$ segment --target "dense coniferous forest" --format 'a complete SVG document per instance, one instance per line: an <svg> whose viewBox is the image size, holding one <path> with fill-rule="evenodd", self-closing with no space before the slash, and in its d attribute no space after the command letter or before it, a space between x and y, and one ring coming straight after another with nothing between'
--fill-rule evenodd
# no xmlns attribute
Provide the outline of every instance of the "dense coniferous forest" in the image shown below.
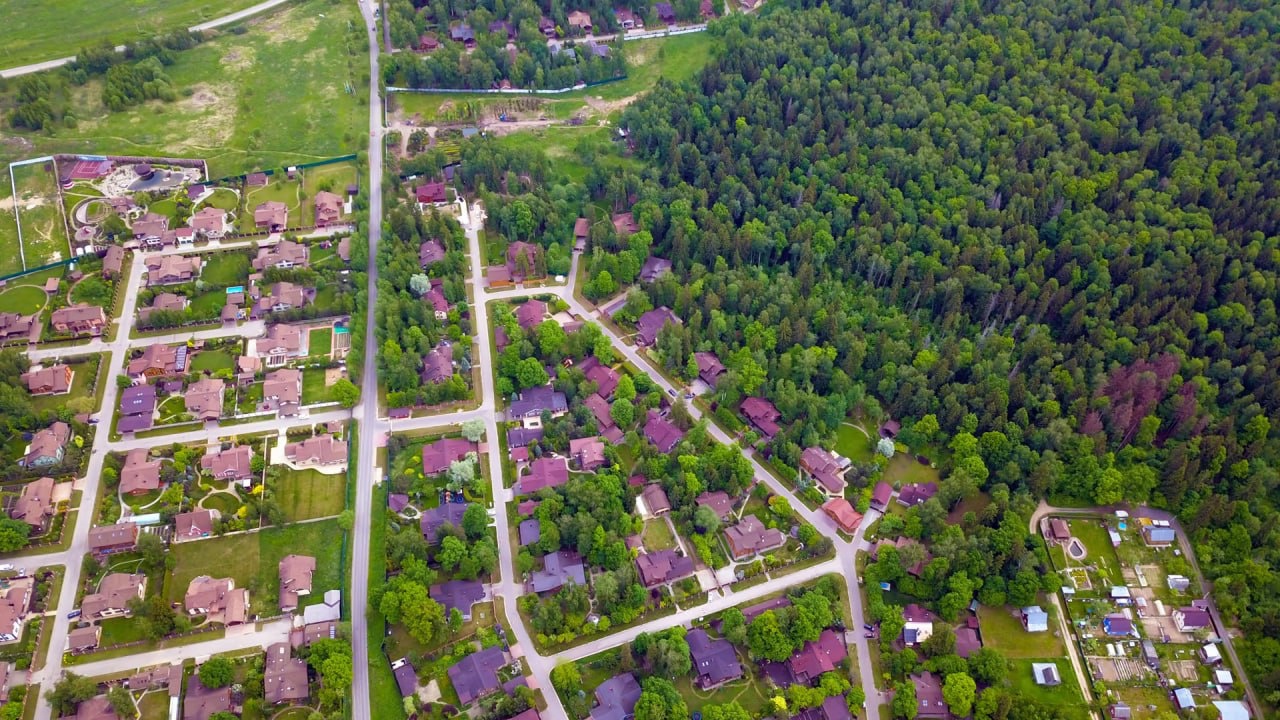
<svg viewBox="0 0 1280 720"><path fill-rule="evenodd" d="M1084 504L1147 503L1174 511L1192 537L1220 608L1246 633L1245 662L1259 692L1273 704L1280 699L1280 517L1277 511L1280 457L1280 332L1276 311L1280 237L1280 172L1277 129L1280 9L1272 3L1017 1L1003 3L836 0L820 4L795 0L759 19L732 18L713 27L724 47L694 82L662 85L623 115L635 153L651 167L642 176L599 178L592 190L618 205L634 194L636 219L677 272L647 289L653 305L670 305L685 323L661 334L656 348L672 372L686 373L694 350L715 350L731 369L715 399L731 408L748 393L766 395L783 411L783 429L770 450L793 462L801 447L829 440L852 410L901 419L905 428L932 413L941 432L925 441L958 443L947 481Z"/></svg>

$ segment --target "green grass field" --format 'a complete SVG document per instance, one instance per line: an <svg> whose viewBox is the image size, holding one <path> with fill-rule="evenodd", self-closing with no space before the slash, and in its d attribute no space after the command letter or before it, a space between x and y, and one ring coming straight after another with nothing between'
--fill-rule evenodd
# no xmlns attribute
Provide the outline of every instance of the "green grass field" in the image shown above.
<svg viewBox="0 0 1280 720"><path fill-rule="evenodd" d="M346 497L346 475L325 475L313 469L304 470L286 470L271 490L277 502L283 510L287 521L291 522L315 518L336 516L344 510Z"/></svg>
<svg viewBox="0 0 1280 720"><path fill-rule="evenodd" d="M16 251L17 247L17 226L15 217L12 209L0 210L0 251L0 276L20 272L23 268L21 259ZM0 175L0 206L7 206L12 195L7 171Z"/></svg>
<svg viewBox="0 0 1280 720"><path fill-rule="evenodd" d="M99 623L102 628L102 633L100 646L107 647L146 639L140 623L134 619L121 617L103 620Z"/></svg>
<svg viewBox="0 0 1280 720"><path fill-rule="evenodd" d="M34 267L66 258L70 248L57 197L56 177L41 164L35 164L12 169L18 190L19 214L22 230L23 250L27 267Z"/></svg>
<svg viewBox="0 0 1280 720"><path fill-rule="evenodd" d="M163 691L149 691L137 701L140 720L168 720L168 693Z"/></svg>
<svg viewBox="0 0 1280 720"><path fill-rule="evenodd" d="M845 423L840 426L837 432L837 439L835 447L835 451L855 462L869 462L872 458L875 444L872 439L852 425Z"/></svg>
<svg viewBox="0 0 1280 720"><path fill-rule="evenodd" d="M308 354L313 357L322 356L328 357L332 351L332 328L328 327L322 328L315 328L309 331L308 342Z"/></svg>
<svg viewBox="0 0 1280 720"><path fill-rule="evenodd" d="M1014 660L1010 662L1009 680L1012 686L1023 696L1054 707L1059 713L1058 717L1083 719L1088 718L1090 714L1081 697L1078 682L1070 665L1064 658L1040 658L1035 660L1030 659ZM1034 680L1031 667L1033 662L1046 662L1055 664L1061 677L1061 684L1054 686L1038 685Z"/></svg>
<svg viewBox="0 0 1280 720"><path fill-rule="evenodd" d="M189 364L189 368L192 372L205 371L215 371L221 369L235 369L235 360L231 353L223 350L204 350L195 354Z"/></svg>
<svg viewBox="0 0 1280 720"><path fill-rule="evenodd" d="M255 0L231 0L216 3L205 0L175 0L171 2L89 3L78 0L55 0L45 3L31 4L5 0L0 6L6 21L0 29L0 67L11 67L76 54L79 48L104 41L121 44L207 21L252 6Z"/></svg>
<svg viewBox="0 0 1280 720"><path fill-rule="evenodd" d="M1041 607L1050 615L1049 632L1029 633L1024 630L1018 617L1005 607L995 608L980 606L979 611L982 637L985 645L1001 651L1007 658L1028 658L1061 657L1065 653L1061 640L1053 635L1058 625L1055 618L1056 612L1051 605L1041 603Z"/></svg>
<svg viewBox="0 0 1280 720"><path fill-rule="evenodd" d="M233 211L237 209L239 202L239 196L235 191L225 188L218 188L208 197L201 202L201 207L205 206L209 206L224 210Z"/></svg>
<svg viewBox="0 0 1280 720"><path fill-rule="evenodd" d="M356 4L325 0L291 3L279 12L247 22L244 34L227 33L182 54L165 70L182 95L172 103L152 101L119 113L108 113L101 100L103 82L98 78L74 90L73 105L78 122L76 128L57 128L55 137L43 133L27 135L35 147L24 151L25 157L45 152L73 152L174 155L202 157L209 161L211 177L218 178L264 167L275 167L357 152L367 145L367 69L365 33ZM216 9L218 14L253 2L235 0ZM51 15L63 17L65 1L54 5ZM48 29L57 33L62 23L54 22ZM179 0L179 8L190 0Z"/></svg>
<svg viewBox="0 0 1280 720"><path fill-rule="evenodd" d="M939 482L940 478L938 471L930 466L919 463L914 456L900 453L891 458L884 472L884 479L891 484L903 484Z"/></svg>
<svg viewBox="0 0 1280 720"><path fill-rule="evenodd" d="M166 582L165 595L172 601L180 602L191 579L200 575L234 578L238 587L249 587L251 592L250 602L255 611L273 614L277 608L278 588L278 562L287 554L308 554L317 558L312 596L302 599L304 603L319 602L324 591L340 587L339 548L343 534L334 520L268 529L258 532L174 545L171 551L177 564Z"/></svg>
<svg viewBox="0 0 1280 720"><path fill-rule="evenodd" d="M242 253L220 253L203 256L204 264L200 278L207 284L226 287L247 284L251 264L250 259Z"/></svg>
<svg viewBox="0 0 1280 720"><path fill-rule="evenodd" d="M41 288L28 285L22 285L0 290L0 312L11 312L25 315L35 313L44 307L48 297Z"/></svg>
<svg viewBox="0 0 1280 720"><path fill-rule="evenodd" d="M253 232L254 226L253 209L262 203L271 201L282 202L289 208L288 224L291 228L302 225L303 213L302 202L299 196L302 185L300 180L288 180L282 172L271 176L269 185L250 189L247 193L245 199L246 212L238 219L238 229L242 232Z"/></svg>
<svg viewBox="0 0 1280 720"><path fill-rule="evenodd" d="M308 369L303 371L302 404L312 404L322 402L328 402L333 400L333 394L331 388L325 385L325 371L321 369Z"/></svg>
<svg viewBox="0 0 1280 720"><path fill-rule="evenodd" d="M660 518L652 518L645 522L642 538L646 550L650 552L666 549L673 549L677 548L677 542L666 522Z"/></svg>

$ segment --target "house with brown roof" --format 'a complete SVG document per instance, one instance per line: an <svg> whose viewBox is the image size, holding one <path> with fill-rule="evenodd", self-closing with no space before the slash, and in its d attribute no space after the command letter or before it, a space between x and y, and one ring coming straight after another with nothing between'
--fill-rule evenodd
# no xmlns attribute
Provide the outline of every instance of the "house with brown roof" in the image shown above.
<svg viewBox="0 0 1280 720"><path fill-rule="evenodd" d="M475 604L483 601L486 594L484 584L477 580L451 580L447 582L431 585L429 589L429 596L443 606L447 617L453 609L458 609L464 620L470 620L472 616L472 609Z"/></svg>
<svg viewBox="0 0 1280 720"><path fill-rule="evenodd" d="M289 642L274 643L267 648L263 676L264 699L268 705L305 701L309 698L308 669L307 662L299 658L292 657Z"/></svg>
<svg viewBox="0 0 1280 720"><path fill-rule="evenodd" d="M8 340L14 338L31 335L33 330L38 328L35 315L23 315L7 313L0 313L0 340ZM38 335L30 341L34 342L39 339Z"/></svg>
<svg viewBox="0 0 1280 720"><path fill-rule="evenodd" d="M541 457L535 460L530 464L529 472L519 477L515 485L515 496L521 496L532 495L545 487L558 487L565 484L568 480L568 465L564 458Z"/></svg>
<svg viewBox="0 0 1280 720"><path fill-rule="evenodd" d="M799 464L802 475L811 479L818 490L827 496L833 498L842 496L847 485L843 476L844 470L840 462L832 452L819 447L808 447L802 452Z"/></svg>
<svg viewBox="0 0 1280 720"><path fill-rule="evenodd" d="M346 441L336 439L327 434L309 438L300 442L286 444L285 449L285 455L288 460L300 466L327 466L346 463L348 458L348 449Z"/></svg>
<svg viewBox="0 0 1280 720"><path fill-rule="evenodd" d="M106 695L99 695L77 703L75 714L66 717L76 720L121 720Z"/></svg>
<svg viewBox="0 0 1280 720"><path fill-rule="evenodd" d="M261 271L272 267L280 269L309 266L309 246L286 239L282 239L274 245L266 247L260 247L252 264L254 270Z"/></svg>
<svg viewBox="0 0 1280 720"><path fill-rule="evenodd" d="M684 432L673 423L655 410L651 409L648 413L646 423L643 430L643 434L646 440L653 444L658 451L665 454L671 453L674 449L684 438Z"/></svg>
<svg viewBox="0 0 1280 720"><path fill-rule="evenodd" d="M692 558L681 556L673 550L667 549L636 556L636 565L638 574L645 587L650 588L684 579L693 575L695 567Z"/></svg>
<svg viewBox="0 0 1280 720"><path fill-rule="evenodd" d="M26 383L30 395L34 396L63 394L69 392L71 388L74 374L70 366L66 365L52 365L48 367L32 370L22 375L20 379Z"/></svg>
<svg viewBox="0 0 1280 720"><path fill-rule="evenodd" d="M103 578L96 592L85 595L81 603L82 619L86 621L95 621L113 617L128 616L130 612L129 603L135 599L140 600L144 598L147 578L145 574L111 573Z"/></svg>
<svg viewBox="0 0 1280 720"><path fill-rule="evenodd" d="M862 517L848 500L842 497L830 499L822 507L823 511L836 522L844 532L853 533L861 521Z"/></svg>
<svg viewBox="0 0 1280 720"><path fill-rule="evenodd" d="M611 407L609 403L598 394L592 393L583 400L583 404L587 409L591 411L597 422L597 425L602 434L609 429L616 427L611 415Z"/></svg>
<svg viewBox="0 0 1280 720"><path fill-rule="evenodd" d="M541 247L524 241L515 241L506 248L506 266L512 280L517 283L522 282L527 278L537 276L541 274L538 269L538 259L541 254Z"/></svg>
<svg viewBox="0 0 1280 720"><path fill-rule="evenodd" d="M423 365L421 376L423 382L429 384L441 384L451 379L454 374L452 358L452 351L449 346L441 344L432 349L423 359Z"/></svg>
<svg viewBox="0 0 1280 720"><path fill-rule="evenodd" d="M316 293L314 289L283 281L271 284L265 294L262 287L256 283L250 287L249 293L254 301L250 310L250 319L260 319L273 312L281 312L306 306L313 301Z"/></svg>
<svg viewBox="0 0 1280 720"><path fill-rule="evenodd" d="M99 557L121 552L128 552L135 549L140 535L140 529L138 524L131 522L121 522L113 525L95 527L90 530L88 538L90 552Z"/></svg>
<svg viewBox="0 0 1280 720"><path fill-rule="evenodd" d="M169 312L182 312L188 307L188 302L185 296L172 293L165 292L154 295L151 306L137 310L139 319L145 321L154 313L158 311Z"/></svg>
<svg viewBox="0 0 1280 720"><path fill-rule="evenodd" d="M595 384L599 395L604 398L610 398L616 390L621 378L620 374L611 367L600 363L596 357L590 356L577 366L584 374L586 380Z"/></svg>
<svg viewBox="0 0 1280 720"><path fill-rule="evenodd" d="M431 288L423 297L424 302L432 307L434 317L438 320L447 320L450 304L443 290L443 280L434 278L431 282Z"/></svg>
<svg viewBox="0 0 1280 720"><path fill-rule="evenodd" d="M160 474L161 464L159 460L150 460L147 448L135 448L127 453L119 475L119 493L133 495L142 494L159 489L162 483Z"/></svg>
<svg viewBox="0 0 1280 720"><path fill-rule="evenodd" d="M768 528L758 519L753 515L746 515L736 524L725 530L725 536L735 561L765 552L776 549L785 544L786 537L780 530Z"/></svg>
<svg viewBox="0 0 1280 720"><path fill-rule="evenodd" d="M817 641L807 641L801 649L796 651L787 662L793 681L807 684L814 681L823 674L836 669L847 657L847 650L842 634L829 629L824 629Z"/></svg>
<svg viewBox="0 0 1280 720"><path fill-rule="evenodd" d="M214 689L208 688L200 683L198 672L192 674L187 680L186 691L182 701L183 720L209 720L214 714L222 712L229 712L233 709L230 686Z"/></svg>
<svg viewBox="0 0 1280 720"><path fill-rule="evenodd" d="M150 257L145 261L148 272L148 286L189 283L199 277L202 264L199 256L164 255Z"/></svg>
<svg viewBox="0 0 1280 720"><path fill-rule="evenodd" d="M661 330L668 324L678 326L683 325L681 320L669 307L663 306L644 313L637 321L636 339L638 344L651 347L656 341Z"/></svg>
<svg viewBox="0 0 1280 720"><path fill-rule="evenodd" d="M778 422L781 418L781 414L773 403L766 399L758 397L749 397L742 401L739 410L747 419L750 424L767 440L772 440L779 430Z"/></svg>
<svg viewBox="0 0 1280 720"><path fill-rule="evenodd" d="M570 11L567 16L568 26L579 29L586 33L591 34L593 27L591 17L587 12L581 11Z"/></svg>
<svg viewBox="0 0 1280 720"><path fill-rule="evenodd" d="M303 377L303 371L291 368L280 368L266 375L263 387L263 400L260 408L265 411L275 411L279 417L288 417L297 415L300 408Z"/></svg>
<svg viewBox="0 0 1280 720"><path fill-rule="evenodd" d="M208 620L230 626L244 623L248 619L249 597L247 589L236 588L234 578L213 578L203 575L192 579L189 584L184 599L184 607L189 615L205 615Z"/></svg>
<svg viewBox="0 0 1280 720"><path fill-rule="evenodd" d="M712 387L716 387L719 379L727 370L714 353L706 352L694 352L694 359L698 369L698 377Z"/></svg>
<svg viewBox="0 0 1280 720"><path fill-rule="evenodd" d="M121 275L125 258L125 253L123 247L116 245L108 247L104 256L101 273L104 279L113 279Z"/></svg>
<svg viewBox="0 0 1280 720"><path fill-rule="evenodd" d="M295 610L299 604L299 597L310 595L313 585L313 578L316 567L316 559L310 556L291 554L282 558L278 565L278 571L280 583L279 598L280 609L283 613Z"/></svg>
<svg viewBox="0 0 1280 720"><path fill-rule="evenodd" d="M71 427L66 423L58 421L34 434L30 443L27 447L24 456L17 461L20 466L30 468L46 467L56 465L64 459L66 447L71 437Z"/></svg>
<svg viewBox="0 0 1280 720"><path fill-rule="evenodd" d="M937 483L930 482L926 483L917 483L904 485L899 492L897 499L898 504L909 507L922 504L937 494L939 488Z"/></svg>
<svg viewBox="0 0 1280 720"><path fill-rule="evenodd" d="M439 239L431 238L421 243L419 249L419 264L424 269L444 260L447 254L447 251Z"/></svg>
<svg viewBox="0 0 1280 720"><path fill-rule="evenodd" d="M420 35L416 48L417 52L432 52L440 47L440 43L438 39L434 34L428 33Z"/></svg>
<svg viewBox="0 0 1280 720"><path fill-rule="evenodd" d="M34 580L30 577L10 579L6 588L0 589L0 642L14 642L22 636L23 626L30 610Z"/></svg>
<svg viewBox="0 0 1280 720"><path fill-rule="evenodd" d="M213 530L213 519L212 514L209 510L199 509L193 511L179 514L174 517L175 525L174 541L178 542L209 537Z"/></svg>
<svg viewBox="0 0 1280 720"><path fill-rule="evenodd" d="M654 256L649 256L643 264L638 278L644 283L654 283L664 275L672 271L672 262L667 259Z"/></svg>
<svg viewBox="0 0 1280 720"><path fill-rule="evenodd" d="M288 224L289 213L288 208L282 201L266 201L256 206L254 210L254 222L256 228L264 229L271 233L284 231Z"/></svg>
<svg viewBox="0 0 1280 720"><path fill-rule="evenodd" d="M221 417L223 406L223 398L226 387L225 382L219 378L204 378L187 387L184 399L186 411L200 421L205 422L217 421Z"/></svg>
<svg viewBox="0 0 1280 720"><path fill-rule="evenodd" d="M235 482L247 487L251 484L254 475L251 468L252 462L252 448L247 445L236 445L229 449L214 451L203 456L200 461L202 470L218 480Z"/></svg>
<svg viewBox="0 0 1280 720"><path fill-rule="evenodd" d="M255 348L259 357L263 358L266 367L280 367L286 364L289 360L304 357L305 353L303 346L303 333L301 329L295 326L276 323L268 326L264 336L255 340Z"/></svg>
<svg viewBox="0 0 1280 720"><path fill-rule="evenodd" d="M605 446L598 436L570 440L569 455L583 472L592 472L608 463L605 454Z"/></svg>
<svg viewBox="0 0 1280 720"><path fill-rule="evenodd" d="M325 191L320 191L314 196L315 214L315 227L326 227L330 225L340 223L344 207L344 203L341 197L333 193Z"/></svg>
<svg viewBox="0 0 1280 720"><path fill-rule="evenodd" d="M73 653L81 653L99 648L102 628L99 624L69 629L67 636L67 651Z"/></svg>
<svg viewBox="0 0 1280 720"><path fill-rule="evenodd" d="M54 507L52 496L55 485L54 479L47 477L42 477L23 486L17 499L11 509L11 518L25 522L34 529L38 530L43 529L48 521L53 516Z"/></svg>
<svg viewBox="0 0 1280 720"><path fill-rule="evenodd" d="M420 211L425 211L430 208L448 204L447 185L443 182L433 181L414 187L414 196Z"/></svg>
<svg viewBox="0 0 1280 720"><path fill-rule="evenodd" d="M524 331L532 331L546 318L547 306L545 302L535 299L531 299L516 308L514 314L518 324Z"/></svg>
<svg viewBox="0 0 1280 720"><path fill-rule="evenodd" d="M191 230L198 236L211 240L221 239L228 231L227 215L226 211L210 206L205 206L191 216L190 223Z"/></svg>
<svg viewBox="0 0 1280 720"><path fill-rule="evenodd" d="M727 519L733 514L733 502L729 495L722 491L711 491L703 493L696 498L695 503L700 507L710 507L722 521Z"/></svg>
<svg viewBox="0 0 1280 720"><path fill-rule="evenodd" d="M584 217L580 217L575 221L574 230L574 236L576 241L584 241L589 237L590 231L590 223L588 219Z"/></svg>
<svg viewBox="0 0 1280 720"><path fill-rule="evenodd" d="M697 673L695 683L701 690L712 690L743 676L744 672L732 643L723 638L712 639L703 628L694 628L687 633L686 638L694 671Z"/></svg>
<svg viewBox="0 0 1280 720"><path fill-rule="evenodd" d="M50 321L55 331L61 333L98 335L108 323L108 319L101 307L91 306L85 303L78 304L56 310L51 314Z"/></svg>
<svg viewBox="0 0 1280 720"><path fill-rule="evenodd" d="M611 220L617 234L627 236L635 233L639 231L638 225L634 218L633 213L629 212L613 214Z"/></svg>
<svg viewBox="0 0 1280 720"><path fill-rule="evenodd" d="M447 471L452 463L463 459L470 453L478 451L478 444L462 438L442 438L434 442L424 445L422 449L422 457L423 471L425 475L437 475Z"/></svg>
<svg viewBox="0 0 1280 720"><path fill-rule="evenodd" d="M133 222L131 228L134 238L140 240L156 239L169 230L169 218L152 212L148 212Z"/></svg>
<svg viewBox="0 0 1280 720"><path fill-rule="evenodd" d="M185 346L176 347L158 343L146 347L138 357L129 360L126 371L128 376L135 380L162 377L174 377L185 372L188 353Z"/></svg>
<svg viewBox="0 0 1280 720"><path fill-rule="evenodd" d="M887 482L881 481L876 484L873 491L870 503L871 508L879 511L884 512L892 499L893 489Z"/></svg>
<svg viewBox="0 0 1280 720"><path fill-rule="evenodd" d="M640 496L648 513L653 516L660 516L670 512L672 508L669 500L661 485L657 483L651 483L644 486L641 492Z"/></svg>

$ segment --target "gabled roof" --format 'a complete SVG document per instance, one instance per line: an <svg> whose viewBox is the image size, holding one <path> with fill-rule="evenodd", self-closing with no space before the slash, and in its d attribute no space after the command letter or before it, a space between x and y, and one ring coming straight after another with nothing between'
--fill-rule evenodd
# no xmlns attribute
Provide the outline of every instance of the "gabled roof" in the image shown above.
<svg viewBox="0 0 1280 720"><path fill-rule="evenodd" d="M662 453L670 453L683 438L685 434L679 428L654 410L649 410L648 418L644 428L644 436L650 442Z"/></svg>
<svg viewBox="0 0 1280 720"><path fill-rule="evenodd" d="M546 410L554 414L567 411L568 407L565 394L556 390L550 385L538 386L540 387L529 388L521 392L518 399L512 404L509 411L512 417L526 417L540 414Z"/></svg>
<svg viewBox="0 0 1280 720"><path fill-rule="evenodd" d="M678 326L683 324L681 320L669 307L662 306L644 313L637 321L637 333L639 342L645 345L651 345L655 343L661 329L669 324Z"/></svg>
<svg viewBox="0 0 1280 720"><path fill-rule="evenodd" d="M823 630L818 640L806 642L802 648L794 653L788 661L788 666L794 679L799 682L809 682L824 673L835 669L847 656L847 649L841 635L832 630Z"/></svg>
<svg viewBox="0 0 1280 720"><path fill-rule="evenodd" d="M733 507L733 502L726 492L720 491L705 492L697 497L695 501L698 506L704 506L711 507L722 520L728 517L732 513Z"/></svg>
<svg viewBox="0 0 1280 720"><path fill-rule="evenodd" d="M532 572L530 576L530 584L534 592L541 593L557 590L571 580L578 586L585 586L586 582L585 571L581 558L576 552L564 550L544 555L544 569Z"/></svg>
<svg viewBox="0 0 1280 720"><path fill-rule="evenodd" d="M624 720L631 717L642 691L634 676L630 673L623 673L601 683L595 690L597 706L590 711L591 720Z"/></svg>
<svg viewBox="0 0 1280 720"><path fill-rule="evenodd" d="M643 584L647 587L651 587L679 580L692 575L694 571L694 564L692 558L680 556L674 550L666 549L640 555L636 559L637 570Z"/></svg>
<svg viewBox="0 0 1280 720"><path fill-rule="evenodd" d="M671 504L662 486L656 483L652 483L645 486L640 494L650 514L657 515L671 511Z"/></svg>
<svg viewBox="0 0 1280 720"><path fill-rule="evenodd" d="M719 684L743 676L743 670L734 647L727 639L713 639L701 628L695 628L687 633L685 638L689 647L693 668L700 680L709 685Z"/></svg>
<svg viewBox="0 0 1280 720"><path fill-rule="evenodd" d="M434 542L438 537L439 531L446 523L460 529L463 516L470 503L445 503L439 506L425 510L420 519L420 529L425 538L430 542Z"/></svg>
<svg viewBox="0 0 1280 720"><path fill-rule="evenodd" d="M479 698L498 690L502 686L496 671L508 663L501 646L491 646L467 656L449 668L447 672L462 704L466 705Z"/></svg>
<svg viewBox="0 0 1280 720"><path fill-rule="evenodd" d="M462 438L443 438L432 443L423 446L422 450L423 472L429 475L435 475L446 471L453 462L463 459L469 453L477 451L477 444Z"/></svg>
<svg viewBox="0 0 1280 720"><path fill-rule="evenodd" d="M485 592L484 585L478 580L451 580L446 582L432 585L429 590L429 596L443 606L447 617L453 609L457 608L465 619L470 619L473 605L484 600Z"/></svg>
<svg viewBox="0 0 1280 720"><path fill-rule="evenodd" d="M515 492L516 496L531 495L544 488L551 487L558 487L568 482L568 467L564 458L554 458L544 457L533 461L530 466L530 473L522 476L516 481Z"/></svg>

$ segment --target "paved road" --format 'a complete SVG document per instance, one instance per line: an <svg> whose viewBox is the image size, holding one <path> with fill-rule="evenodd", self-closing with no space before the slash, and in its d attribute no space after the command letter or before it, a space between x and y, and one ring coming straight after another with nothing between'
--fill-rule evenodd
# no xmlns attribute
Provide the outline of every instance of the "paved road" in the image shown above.
<svg viewBox="0 0 1280 720"><path fill-rule="evenodd" d="M227 637L167 649L152 651L74 665L67 669L83 676L94 677L132 671L139 668L164 664L170 664L193 658L201 658L216 654L232 652L254 648L265 648L274 643L288 641L292 623L289 618L265 622L262 629L254 632L237 632L239 628L233 628Z"/></svg>
<svg viewBox="0 0 1280 720"><path fill-rule="evenodd" d="M257 14L274 8L289 1L287 0L267 0L249 8L217 18L213 20L190 27L190 31L199 32L227 25ZM69 64L75 60L75 56L67 56L46 61L0 70L0 78L10 78L53 69ZM114 50L121 52L125 50L125 45L117 45Z"/></svg>

